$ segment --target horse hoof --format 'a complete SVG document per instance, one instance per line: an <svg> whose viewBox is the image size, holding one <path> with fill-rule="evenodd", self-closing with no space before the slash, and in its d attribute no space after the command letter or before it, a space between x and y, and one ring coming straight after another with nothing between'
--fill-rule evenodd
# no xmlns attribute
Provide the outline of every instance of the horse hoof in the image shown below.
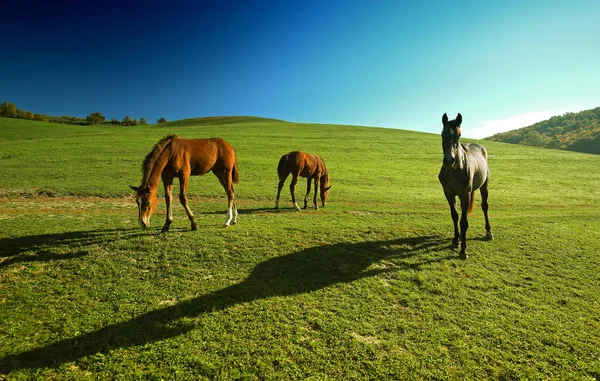
<svg viewBox="0 0 600 381"><path fill-rule="evenodd" d="M198 229L198 225L197 224L193 224L191 227L192 232L193 231L196 231Z"/></svg>
<svg viewBox="0 0 600 381"><path fill-rule="evenodd" d="M463 260L464 260L468 259L468 255L465 253L467 252L461 251L459 255L459 258Z"/></svg>
<svg viewBox="0 0 600 381"><path fill-rule="evenodd" d="M486 237L487 240L493 240L493 234L491 232L487 232Z"/></svg>
<svg viewBox="0 0 600 381"><path fill-rule="evenodd" d="M458 242L452 242L450 246L451 249L455 249L458 248L459 245Z"/></svg>
<svg viewBox="0 0 600 381"><path fill-rule="evenodd" d="M168 228L165 228L161 229L161 234L167 233L169 230Z"/></svg>

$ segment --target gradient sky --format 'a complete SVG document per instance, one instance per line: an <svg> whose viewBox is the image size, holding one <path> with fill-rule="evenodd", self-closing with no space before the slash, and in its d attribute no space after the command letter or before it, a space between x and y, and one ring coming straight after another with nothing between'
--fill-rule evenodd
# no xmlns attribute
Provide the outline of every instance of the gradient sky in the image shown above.
<svg viewBox="0 0 600 381"><path fill-rule="evenodd" d="M109 118L146 118L149 122L218 115L253 115L301 122L377 126L439 133L444 112L452 118L459 112L463 115L463 136L480 138L504 130L521 127L569 111L578 111L600 106L600 0L408 1L378 0L268 1L53 1L35 2L24 0L2 5L0 57L0 100L15 103L17 108L50 115L84 117L97 110Z"/></svg>

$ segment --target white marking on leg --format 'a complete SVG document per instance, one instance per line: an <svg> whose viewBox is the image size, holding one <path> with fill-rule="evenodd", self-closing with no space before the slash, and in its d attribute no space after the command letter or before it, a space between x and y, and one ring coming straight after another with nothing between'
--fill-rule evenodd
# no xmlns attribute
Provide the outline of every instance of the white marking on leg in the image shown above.
<svg viewBox="0 0 600 381"><path fill-rule="evenodd" d="M233 218L233 212L232 208L228 208L227 213L227 219L224 225L226 226L230 226L231 222Z"/></svg>
<svg viewBox="0 0 600 381"><path fill-rule="evenodd" d="M301 209L298 205L296 201L294 204L294 205L297 210L300 211Z"/></svg>

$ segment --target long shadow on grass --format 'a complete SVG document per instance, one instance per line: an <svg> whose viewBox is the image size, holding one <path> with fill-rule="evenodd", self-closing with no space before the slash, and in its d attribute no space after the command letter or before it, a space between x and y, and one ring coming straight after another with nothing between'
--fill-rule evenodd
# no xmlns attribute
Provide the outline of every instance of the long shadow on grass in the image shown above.
<svg viewBox="0 0 600 381"><path fill-rule="evenodd" d="M411 269L418 269L422 266L454 257L440 257L435 254L444 251L445 240L437 236L423 236L386 241L332 244L311 248L268 260L256 266L244 281L221 290L170 306L151 311L125 322L110 325L95 331L22 353L0 358L0 372L5 373L15 369L26 368L52 367L98 353L107 353L112 350L151 343L181 335L196 327L183 318L192 318L214 311L223 310L238 304L276 296L290 296L319 290L335 284L352 282L362 278Z"/></svg>
<svg viewBox="0 0 600 381"><path fill-rule="evenodd" d="M280 213L291 212L298 213L297 209L292 206L288 207L282 207L278 208L270 207L246 208L241 208L243 207L238 208L238 212L240 215L249 214L276 214ZM211 215L226 215L226 211L222 210L207 211L199 212L196 214ZM314 210L314 208L310 206L310 210Z"/></svg>
<svg viewBox="0 0 600 381"><path fill-rule="evenodd" d="M128 238L141 234L138 229L117 229L115 230L101 230L70 232L52 234L34 235L0 239L0 269L16 263L35 262L42 262L71 259L86 256L87 252L77 248L84 248L96 244L105 244L113 240ZM65 248L64 253L57 254L55 251L61 247Z"/></svg>

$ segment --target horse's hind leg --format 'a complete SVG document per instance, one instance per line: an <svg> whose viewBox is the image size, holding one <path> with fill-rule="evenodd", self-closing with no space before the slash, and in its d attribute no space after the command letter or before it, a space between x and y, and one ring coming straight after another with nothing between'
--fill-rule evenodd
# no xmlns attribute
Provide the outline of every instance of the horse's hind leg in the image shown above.
<svg viewBox="0 0 600 381"><path fill-rule="evenodd" d="M486 182L481 186L480 191L482 198L482 208L484 213L485 219L486 238L489 240L493 240L493 235L491 232L491 227L489 223L488 212L488 182L486 179Z"/></svg>
<svg viewBox="0 0 600 381"><path fill-rule="evenodd" d="M306 194L304 200L304 205L303 209L307 209L308 208L307 204L308 196L310 195L311 185L311 178L307 178L307 189Z"/></svg>
<svg viewBox="0 0 600 381"><path fill-rule="evenodd" d="M289 173L284 176L285 177L280 178L280 180L278 184L278 189L275 207L277 210L279 207L279 203L281 191L284 185L284 183Z"/></svg>
<svg viewBox="0 0 600 381"><path fill-rule="evenodd" d="M227 219L224 224L224 227L228 227L232 224L237 224L237 208L235 204L235 199L233 186L232 175L231 171L226 171L216 174L219 180L226 192L228 199Z"/></svg>
<svg viewBox="0 0 600 381"><path fill-rule="evenodd" d="M195 220L195 217L188 205L188 201L186 195L189 177L189 174L185 173L179 177L180 187L180 192L179 196L180 202L184 208L186 212L191 223L191 230L193 231L197 230L198 226Z"/></svg>

